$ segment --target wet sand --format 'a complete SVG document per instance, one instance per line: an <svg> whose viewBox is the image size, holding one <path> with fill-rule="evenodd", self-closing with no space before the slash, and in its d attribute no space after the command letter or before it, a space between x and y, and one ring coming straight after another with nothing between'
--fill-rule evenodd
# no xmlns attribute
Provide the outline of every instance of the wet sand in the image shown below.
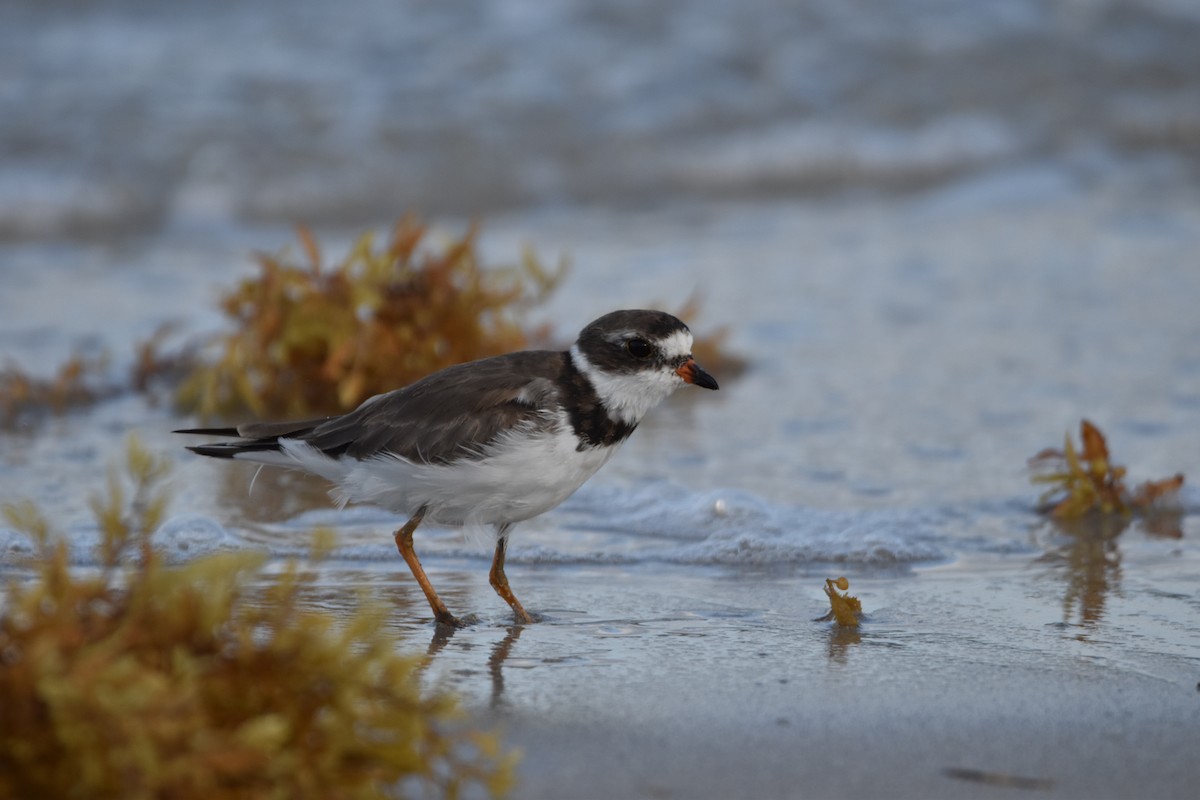
<svg viewBox="0 0 1200 800"><path fill-rule="evenodd" d="M433 655L427 680L459 690L473 715L503 732L505 743L522 751L517 798L998 797L1031 792L1053 798L1189 797L1200 775L1194 756L1200 725L1200 635L1184 621L1198 618L1190 581L1200 561L1191 547L1169 557L1126 555L1140 573L1137 578L1092 578L1089 592L1076 596L1087 574L1021 553L905 573L852 578L851 592L861 598L867 616L858 632L812 620L827 610L819 575L752 574L683 567L514 567L508 572L529 606L545 615L540 623L522 628L509 626L480 569L446 570L435 576L450 604L480 611L476 624L443 640L422 622L401 623L409 642ZM390 589L399 614L428 615L400 573Z"/></svg>

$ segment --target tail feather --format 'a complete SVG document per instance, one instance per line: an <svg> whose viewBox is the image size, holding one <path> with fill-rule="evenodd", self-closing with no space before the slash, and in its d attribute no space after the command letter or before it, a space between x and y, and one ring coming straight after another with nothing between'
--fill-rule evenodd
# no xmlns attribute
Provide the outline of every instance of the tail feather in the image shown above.
<svg viewBox="0 0 1200 800"><path fill-rule="evenodd" d="M220 458L233 458L239 455L257 452L278 452L280 448L277 441L255 440L256 441L227 442L204 445L188 446L187 449L201 455Z"/></svg>
<svg viewBox="0 0 1200 800"><path fill-rule="evenodd" d="M247 437L244 430L240 431L236 428L195 428L176 430L175 433L233 437L245 437L240 440L190 446L186 448L200 455L219 458L233 458L249 454L265 452L278 452L280 448L277 436Z"/></svg>
<svg viewBox="0 0 1200 800"><path fill-rule="evenodd" d="M178 429L175 433L239 438L241 440L191 446L186 449L201 455L219 458L233 458L241 456L251 460L258 460L253 453L276 453L280 451L280 438L301 438L331 418L325 418L279 423L252 423L235 427Z"/></svg>

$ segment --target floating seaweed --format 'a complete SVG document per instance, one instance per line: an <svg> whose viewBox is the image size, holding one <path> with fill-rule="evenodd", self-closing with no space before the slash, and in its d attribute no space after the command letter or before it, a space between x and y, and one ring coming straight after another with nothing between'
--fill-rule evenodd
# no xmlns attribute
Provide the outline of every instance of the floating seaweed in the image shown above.
<svg viewBox="0 0 1200 800"><path fill-rule="evenodd" d="M167 566L151 541L167 500L161 486L166 464L131 442L125 468L134 488L118 473L111 474L107 494L92 499L102 536L99 573L71 570L65 543L53 536L50 522L29 502L3 508L9 524L34 540L33 578L12 580L3 592L0 617L0 797L135 797L140 798L397 797L412 791L453 797L466 786L502 795L511 781L511 757L503 753L495 736L464 727L455 700L446 693L423 694L418 683L421 659L399 655L382 610L366 607L340 619L306 608L298 595L306 581L293 565L251 604L243 592L264 561L252 552L203 557L183 566Z"/></svg>
<svg viewBox="0 0 1200 800"><path fill-rule="evenodd" d="M158 326L151 338L138 343L135 348L134 360L130 370L130 383L133 390L144 395L153 402L158 400L158 390L165 387L169 392L174 392L183 381L197 369L199 356L200 342L187 341L173 351L163 346L167 340L179 332L179 323L169 322Z"/></svg>
<svg viewBox="0 0 1200 800"><path fill-rule="evenodd" d="M31 376L15 364L9 363L0 369L0 428L14 428L26 417L49 411L60 415L70 409L89 405L113 393L115 388L104 385L102 377L108 361L104 356L92 357L75 352L59 368L52 378L41 379Z"/></svg>
<svg viewBox="0 0 1200 800"><path fill-rule="evenodd" d="M836 579L827 579L823 588L830 602L831 610L825 615L815 620L821 622L835 620L841 627L854 628L858 627L862 612L862 607L859 599L848 594L849 580L843 576Z"/></svg>
<svg viewBox="0 0 1200 800"><path fill-rule="evenodd" d="M259 274L245 280L221 299L221 306L234 328L211 344L216 358L199 360L177 394L183 408L204 417L249 413L258 416L300 416L348 411L372 395L401 386L448 365L521 349L536 336L518 324L523 312L544 301L565 273L565 263L551 272L528 250L517 266L483 269L477 251L475 226L440 250L426 246L426 227L409 215L397 222L388 241L378 248L371 233L362 236L339 266L325 267L318 243L310 231L300 227L298 235L306 263L298 263L285 256L259 256ZM143 360L155 363L151 353Z"/></svg>
<svg viewBox="0 0 1200 800"><path fill-rule="evenodd" d="M1104 514L1125 514L1148 511L1153 505L1175 494L1184 484L1182 473L1166 479L1145 482L1130 492L1125 485L1126 468L1112 463L1105 437L1098 427L1084 418L1080 427L1081 447L1077 450L1068 433L1065 437L1063 450L1045 449L1029 460L1032 482L1050 485L1038 501L1039 508L1053 517L1060 519L1079 518L1094 510Z"/></svg>

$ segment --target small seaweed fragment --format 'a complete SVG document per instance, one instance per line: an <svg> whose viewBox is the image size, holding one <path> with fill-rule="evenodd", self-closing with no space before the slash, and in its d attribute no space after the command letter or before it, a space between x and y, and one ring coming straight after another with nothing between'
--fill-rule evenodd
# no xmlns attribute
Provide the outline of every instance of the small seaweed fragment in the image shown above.
<svg viewBox="0 0 1200 800"><path fill-rule="evenodd" d="M114 388L103 385L102 376L108 361L104 356L92 357L75 352L61 365L53 377L46 379L33 377L12 362L0 368L0 428L13 428L25 417L47 412L61 414L70 409L89 405L113 393Z"/></svg>
<svg viewBox="0 0 1200 800"><path fill-rule="evenodd" d="M830 601L831 611L815 621L828 621L835 620L841 627L858 627L862 611L861 601L857 598L848 594L849 580L845 577L840 577L836 579L827 579L823 588Z"/></svg>
<svg viewBox="0 0 1200 800"><path fill-rule="evenodd" d="M1171 498L1183 485L1185 480L1183 475L1178 473L1172 477L1153 481L1146 481L1134 489L1129 500L1130 504L1139 509L1146 509L1162 500Z"/></svg>
<svg viewBox="0 0 1200 800"><path fill-rule="evenodd" d="M1031 481L1050 485L1039 499L1038 507L1054 518L1064 519L1081 517L1093 510L1106 514L1128 514L1134 511L1145 512L1154 504L1174 494L1184 484L1184 475L1178 474L1169 478L1143 483L1131 492L1124 484L1126 468L1112 463L1105 437L1098 427L1084 418L1080 427L1081 447L1076 450L1069 433L1065 436L1063 450L1045 449L1030 459Z"/></svg>
<svg viewBox="0 0 1200 800"><path fill-rule="evenodd" d="M565 264L548 271L529 250L517 266L484 269L477 251L477 227L440 249L426 245L426 227L409 215L397 222L388 241L378 247L370 233L361 236L341 263L328 268L313 233L302 227L298 235L306 264L282 255L259 255L259 272L224 295L220 305L234 327L209 345L217 356L199 359L177 394L181 408L205 417L250 413L259 416L301 416L348 411L373 395L396 388L446 366L527 347L533 335L518 323L523 312L545 300L565 272ZM155 366L154 353L148 350L143 359Z"/></svg>
<svg viewBox="0 0 1200 800"><path fill-rule="evenodd" d="M511 783L511 760L494 735L466 725L454 697L442 691L424 692L420 686L421 657L399 654L384 610L364 603L355 611L337 616L312 609L302 598L308 580L293 563L261 591L263 556L249 552L216 554L171 567L151 541L164 508L164 462L133 444L123 470L112 473L108 493L92 502L104 535L98 572L72 570L66 544L31 502L3 508L7 524L33 538L32 576L11 579L0 591L0 798L66 797L127 798L366 798L503 794ZM328 534L317 535L316 551L329 548Z"/></svg>
<svg viewBox="0 0 1200 800"><path fill-rule="evenodd" d="M159 400L157 389L164 388L171 391L196 370L201 342L187 341L173 350L166 347L166 341L178 332L178 323L168 322L159 326L150 338L137 344L130 372L130 384L135 391L145 396L153 403Z"/></svg>

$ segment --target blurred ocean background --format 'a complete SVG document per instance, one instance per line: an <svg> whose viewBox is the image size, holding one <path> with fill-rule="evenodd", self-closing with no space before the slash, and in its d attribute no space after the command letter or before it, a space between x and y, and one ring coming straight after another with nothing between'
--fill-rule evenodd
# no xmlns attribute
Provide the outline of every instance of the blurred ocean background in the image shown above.
<svg viewBox="0 0 1200 800"><path fill-rule="evenodd" d="M642 210L707 200L883 195L923 190L990 173L1027 175L1026 183L992 187L992 192L1044 196L1080 183L1109 181L1156 192L1194 187L1200 165L1200 9L1191 0L1021 0L868 2L837 0L672 3L583 0L438 3L356 0L343 3L215 0L10 1L0 9L0 233L6 244L50 239L118 243L203 229L212 233L270 223L374 225L412 207L436 216L488 215L520 209L589 205Z"/></svg>

